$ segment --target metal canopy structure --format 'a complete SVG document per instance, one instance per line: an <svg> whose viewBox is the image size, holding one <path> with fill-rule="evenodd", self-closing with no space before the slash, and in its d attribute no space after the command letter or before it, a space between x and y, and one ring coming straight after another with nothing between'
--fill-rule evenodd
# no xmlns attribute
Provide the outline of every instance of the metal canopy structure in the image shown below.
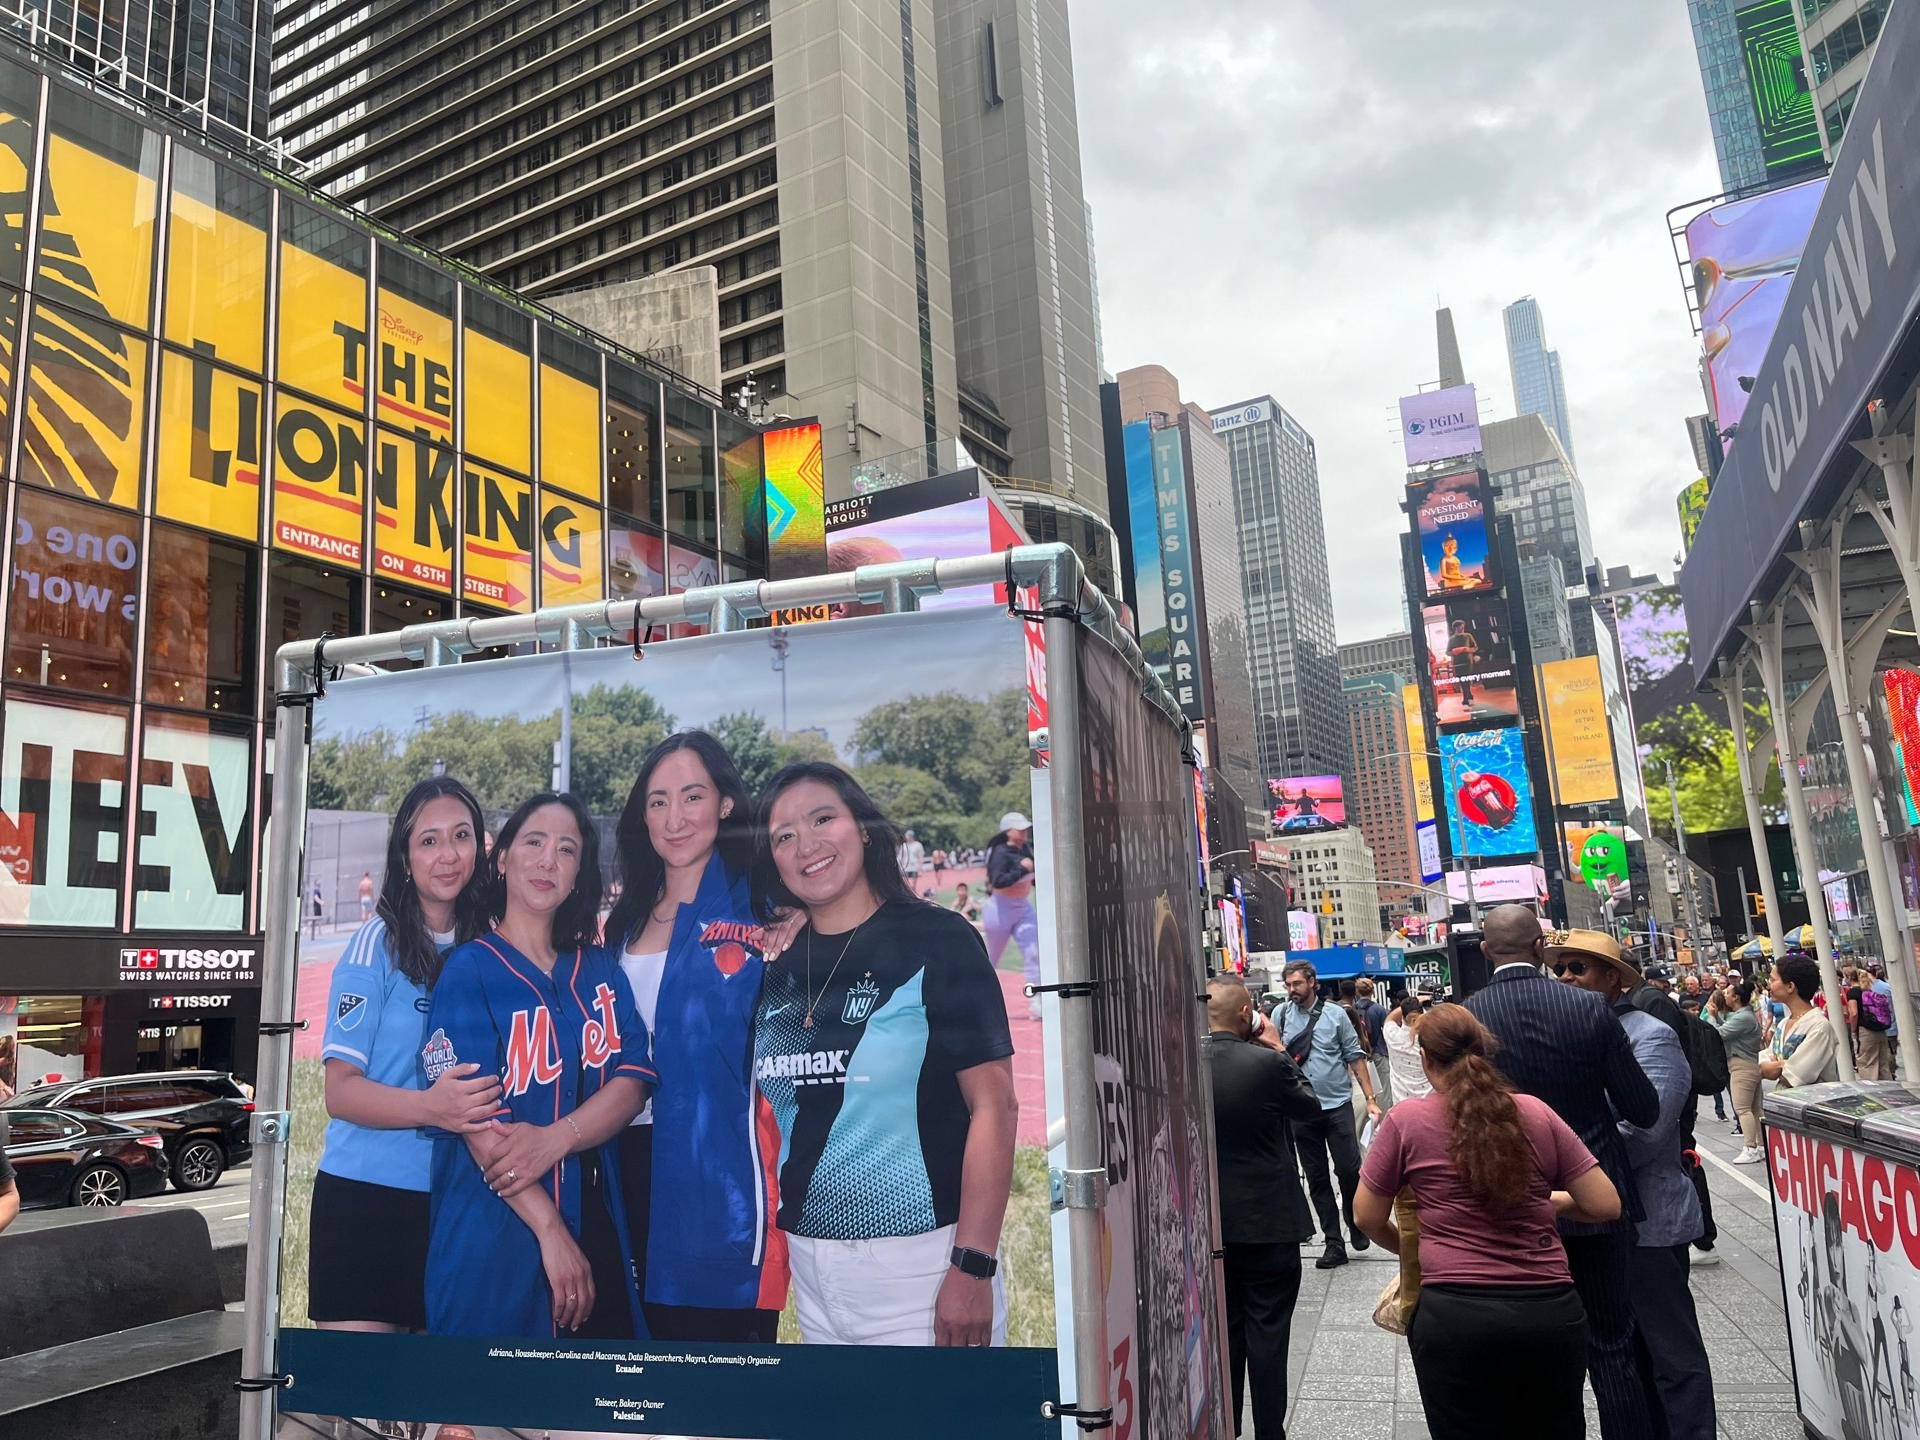
<svg viewBox="0 0 1920 1440"><path fill-rule="evenodd" d="M1882 668L1920 664L1920 467L1915 467L1916 381L1920 381L1920 191L1910 161L1920 150L1920 88L1912 80L1920 55L1920 6L1893 9L1806 243L1769 351L1748 385L1752 395L1680 575L1696 680L1719 693L1732 728L1754 853L1766 854L1761 799L1768 764L1778 763L1800 873L1823 877L1802 771L1816 709L1830 703L1839 721L1840 749L1859 827L1877 949L1884 959L1897 1019L1920 1034L1919 990L1901 875L1868 747L1882 721L1876 693ZM1812 924L1829 1015L1843 1014L1827 888L1808 886ZM1765 865L1760 867L1774 954L1783 953L1778 901ZM1763 697L1770 728L1755 734L1748 707ZM1841 1074L1853 1079L1852 1055L1838 1046ZM1911 1045L1901 1058L1907 1079L1917 1074Z"/></svg>

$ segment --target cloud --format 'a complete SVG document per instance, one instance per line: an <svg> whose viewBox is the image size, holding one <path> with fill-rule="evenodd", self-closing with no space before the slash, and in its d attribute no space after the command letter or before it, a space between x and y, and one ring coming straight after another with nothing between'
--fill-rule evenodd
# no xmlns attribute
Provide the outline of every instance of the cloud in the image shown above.
<svg viewBox="0 0 1920 1440"><path fill-rule="evenodd" d="M1602 560L1668 572L1680 542L1672 497L1694 475L1683 418L1704 408L1683 292L1667 238L1666 210L1719 189L1687 8L1670 0L1618 0L1594 7L1519 1L1367 5L1311 0L1277 8L1264 0L1070 0L1085 190L1094 210L1107 364L1114 370L1158 362L1180 376L1188 398L1207 406L1270 392L1316 437L1339 632L1350 640L1407 626L1394 561L1402 517L1395 399L1437 376L1433 310L1449 304L1487 419L1514 413L1499 309L1532 293L1565 366L1576 448Z"/></svg>

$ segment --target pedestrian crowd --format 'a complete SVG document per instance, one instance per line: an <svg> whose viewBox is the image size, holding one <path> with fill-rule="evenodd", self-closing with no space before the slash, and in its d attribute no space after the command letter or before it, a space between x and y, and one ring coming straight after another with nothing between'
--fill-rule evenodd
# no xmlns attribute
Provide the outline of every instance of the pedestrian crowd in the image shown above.
<svg viewBox="0 0 1920 1440"><path fill-rule="evenodd" d="M1460 1004L1434 991L1390 996L1368 979L1323 982L1309 959L1290 960L1280 976L1284 994L1259 1003L1236 976L1208 983L1209 1051L1218 1145L1229 1348L1237 1435L1247 1393L1256 1440L1284 1440L1291 1319L1302 1280L1301 1247L1319 1239L1315 1268L1334 1269L1375 1245L1400 1259L1374 1320L1406 1337L1433 1440L1506 1434L1552 1440L1586 1434L1582 1386L1592 1384L1603 1440L1712 1440L1717 1432L1711 1369L1688 1281L1691 1268L1715 1264L1716 1225L1695 1138L1703 1099L1745 1144L1735 1163L1763 1161L1762 1084L1797 1087L1839 1078L1843 1045L1862 1079L1891 1078L1896 1037L1886 982L1864 968L1845 972L1842 1015L1830 1015L1813 958L1784 953L1762 979L1704 965L1681 977L1595 930L1545 932L1531 908L1508 904L1486 915L1480 936L1489 981Z"/></svg>

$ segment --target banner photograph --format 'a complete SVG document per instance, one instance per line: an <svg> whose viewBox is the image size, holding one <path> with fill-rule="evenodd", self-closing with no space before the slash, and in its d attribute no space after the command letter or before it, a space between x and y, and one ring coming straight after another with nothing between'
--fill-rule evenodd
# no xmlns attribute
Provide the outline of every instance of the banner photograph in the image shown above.
<svg viewBox="0 0 1920 1440"><path fill-rule="evenodd" d="M427 1422L746 1437L844 1435L850 1408L911 1411L922 1434L1056 1434L1038 1408L1059 1393L1041 1022L1022 988L1050 971L1052 938L1036 920L1036 814L1023 627L1000 610L976 609L739 633L650 646L552 654L335 683L315 706L304 889L356 892L358 920L302 923L293 1153L282 1259L281 1368L296 1375L285 1410ZM862 1346L890 1346L883 1373L854 1357Z"/></svg>
<svg viewBox="0 0 1920 1440"><path fill-rule="evenodd" d="M1530 856L1539 844L1522 728L1510 727L1442 735L1440 741L1452 854L1479 857Z"/></svg>

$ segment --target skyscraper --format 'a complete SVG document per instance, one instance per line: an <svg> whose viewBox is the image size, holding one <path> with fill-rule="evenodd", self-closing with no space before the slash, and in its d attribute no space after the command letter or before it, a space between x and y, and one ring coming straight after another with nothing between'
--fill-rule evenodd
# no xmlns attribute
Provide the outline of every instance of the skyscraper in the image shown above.
<svg viewBox="0 0 1920 1440"><path fill-rule="evenodd" d="M1205 727L1209 762L1253 817L1266 813L1264 776L1260 768L1249 657L1249 625L1231 465L1206 413L1180 400L1178 380L1161 366L1125 370L1109 390L1113 428L1105 442L1111 509L1126 514L1131 550L1124 558L1125 585L1144 653L1162 671L1188 718Z"/></svg>
<svg viewBox="0 0 1920 1440"><path fill-rule="evenodd" d="M1341 687L1349 725L1352 765L1345 792L1348 823L1358 825L1373 856L1380 885L1380 904L1402 911L1424 910L1417 887L1420 881L1415 826L1415 801L1402 679L1392 673L1346 678Z"/></svg>
<svg viewBox="0 0 1920 1440"><path fill-rule="evenodd" d="M1737 0L1688 0L1689 18L1696 47L1712 137L1723 190L1730 193L1766 187L1768 179L1752 83L1742 49L1736 18Z"/></svg>
<svg viewBox="0 0 1920 1440"><path fill-rule="evenodd" d="M994 479L1000 489L1057 495L1104 514L1106 502L1089 229L1081 173L1067 0L944 0L938 8L937 48L957 371L963 394L962 419L972 446L970 411L983 412L1004 427L1007 468Z"/></svg>
<svg viewBox="0 0 1920 1440"><path fill-rule="evenodd" d="M274 27L274 0L221 0L216 4L187 4L180 0L121 0L103 5L58 3L54 0L15 0L6 8L9 23L30 25L32 42L78 68L129 92L145 105L229 144L265 144L268 132L268 71Z"/></svg>
<svg viewBox="0 0 1920 1440"><path fill-rule="evenodd" d="M784 410L824 417L829 493L845 492L854 466L959 433L935 15L931 0L662 0L600 9L523 4L429 9L385 1L359 10L315 3L283 4L276 16L273 129L316 184L515 289L541 299L708 266L717 275L722 388L730 394L748 376ZM594 324L639 349L649 345L638 300L629 330L600 310Z"/></svg>
<svg viewBox="0 0 1920 1440"><path fill-rule="evenodd" d="M1341 644L1339 648L1339 667L1342 681L1371 676L1390 676L1403 685L1415 683L1416 677L1411 633L1405 630L1372 639Z"/></svg>
<svg viewBox="0 0 1920 1440"><path fill-rule="evenodd" d="M1503 314L1516 414L1541 416L1556 434L1570 461L1573 456L1570 419L1559 352L1546 348L1543 318L1537 301L1529 295L1506 307Z"/></svg>
<svg viewBox="0 0 1920 1440"><path fill-rule="evenodd" d="M1891 0L1804 0L1792 16L1798 29L1805 65L1805 77L1812 87L1811 107L1819 114L1822 146L1829 161L1842 140Z"/></svg>
<svg viewBox="0 0 1920 1440"><path fill-rule="evenodd" d="M1311 436L1269 395L1212 410L1214 435L1224 443L1230 460L1248 621L1260 763L1267 778L1348 772L1349 741L1340 691L1340 673L1315 444Z"/></svg>

